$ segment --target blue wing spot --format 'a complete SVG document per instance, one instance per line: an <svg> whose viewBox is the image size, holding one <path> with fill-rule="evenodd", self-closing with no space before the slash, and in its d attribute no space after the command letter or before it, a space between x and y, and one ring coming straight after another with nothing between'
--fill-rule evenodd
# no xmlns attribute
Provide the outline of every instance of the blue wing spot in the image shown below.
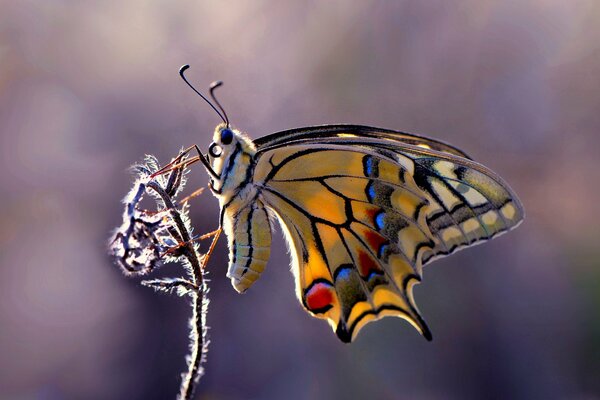
<svg viewBox="0 0 600 400"><path fill-rule="evenodd" d="M376 195L373 181L370 181L367 186L366 189L367 200L368 199L370 203L371 202L373 201Z"/></svg>
<svg viewBox="0 0 600 400"><path fill-rule="evenodd" d="M352 270L350 267L341 267L335 272L334 276L334 280L337 282L339 280L346 280L350 279L350 274Z"/></svg>
<svg viewBox="0 0 600 400"><path fill-rule="evenodd" d="M381 259L384 255L389 246L388 244L382 244L379 248L377 254L378 258L380 258Z"/></svg>
<svg viewBox="0 0 600 400"><path fill-rule="evenodd" d="M366 279L366 281L370 281L373 277L377 276L381 276L384 274L380 271L371 271Z"/></svg>
<svg viewBox="0 0 600 400"><path fill-rule="evenodd" d="M365 171L367 176L372 176L373 172L373 158L369 156L365 157Z"/></svg>
<svg viewBox="0 0 600 400"><path fill-rule="evenodd" d="M385 212L381 211L377 213L375 217L375 225L377 229L381 231L384 228L385 224Z"/></svg>

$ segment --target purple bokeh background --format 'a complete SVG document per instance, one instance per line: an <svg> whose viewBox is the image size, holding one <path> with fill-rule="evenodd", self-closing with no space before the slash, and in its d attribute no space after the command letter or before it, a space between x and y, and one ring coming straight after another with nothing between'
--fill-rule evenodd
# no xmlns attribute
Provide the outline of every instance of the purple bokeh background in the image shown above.
<svg viewBox="0 0 600 400"><path fill-rule="evenodd" d="M527 212L526 221L515 232L439 261L426 268L424 280L414 294L435 338L430 344L405 322L390 318L368 326L351 346L340 343L326 323L309 317L296 300L282 233L276 233L267 271L245 296L236 294L225 277L227 253L223 239L211 261L210 352L198 399L282 399L369 398L377 399L552 398L600 398L600 225L597 209L600 199L600 2L592 0L484 0L279 2L275 1L59 1L0 1L0 263L0 399L174 399L187 350L188 305L177 297L156 294L124 276L110 262L104 249L111 230L120 223L121 200L132 183L127 167L150 152L165 161L192 142L206 149L217 117L176 75L182 63L192 64L188 76L201 89L217 78L226 82L219 94L235 126L255 138L285 128L335 122L368 124L424 134L453 143L503 176L521 197ZM199 233L213 230L218 222L217 202L207 193L192 204L192 218ZM198 165L187 189L206 184L207 175ZM182 271L174 265L164 267L158 275L179 276Z"/></svg>

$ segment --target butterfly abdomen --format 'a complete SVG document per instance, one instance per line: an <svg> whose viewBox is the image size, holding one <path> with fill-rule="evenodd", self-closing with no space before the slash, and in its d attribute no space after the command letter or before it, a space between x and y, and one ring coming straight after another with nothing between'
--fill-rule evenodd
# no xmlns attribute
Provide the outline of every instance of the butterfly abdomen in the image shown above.
<svg viewBox="0 0 600 400"><path fill-rule="evenodd" d="M267 211L262 203L258 200L250 203L236 212L232 212L233 205L225 212L223 226L229 240L230 259L227 276L231 279L233 287L239 292L244 292L258 279L264 270L270 254L271 234L271 228Z"/></svg>

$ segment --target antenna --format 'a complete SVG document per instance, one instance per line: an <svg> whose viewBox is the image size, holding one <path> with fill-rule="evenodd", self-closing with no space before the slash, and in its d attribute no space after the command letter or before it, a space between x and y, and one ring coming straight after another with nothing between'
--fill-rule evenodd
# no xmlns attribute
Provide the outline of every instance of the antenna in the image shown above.
<svg viewBox="0 0 600 400"><path fill-rule="evenodd" d="M225 123L229 126L229 122L209 100L203 95L192 85L190 83L186 78L184 74L186 70L191 67L187 64L180 67L179 73L181 77L189 87L197 93L200 97L206 101ZM213 94L214 87L211 84L211 96L215 101L223 112L225 114L224 110L215 98ZM215 86L218 87L219 85Z"/></svg>
<svg viewBox="0 0 600 400"><path fill-rule="evenodd" d="M223 81L214 81L210 86L210 95L213 100L217 105L221 111L224 118L228 129L229 127L229 120L227 115L224 109L214 94L214 91L218 88L223 85Z"/></svg>

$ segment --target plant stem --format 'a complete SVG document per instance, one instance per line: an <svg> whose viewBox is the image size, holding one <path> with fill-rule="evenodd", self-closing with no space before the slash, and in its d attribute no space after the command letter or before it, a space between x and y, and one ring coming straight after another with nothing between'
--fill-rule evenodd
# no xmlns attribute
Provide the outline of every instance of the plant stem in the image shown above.
<svg viewBox="0 0 600 400"><path fill-rule="evenodd" d="M204 356L208 343L206 336L206 314L208 303L206 286L203 273L203 264L199 255L194 247L191 234L188 230L179 211L171 198L163 188L152 179L148 184L161 198L172 219L176 226L179 236L180 243L185 243L182 249L182 255L187 259L190 268L185 268L191 281L197 289L189 293L192 298L192 315L190 323L190 353L187 358L188 362L188 371L184 374L180 389L179 398L183 400L191 400L196 386L204 371L201 364L206 360Z"/></svg>

